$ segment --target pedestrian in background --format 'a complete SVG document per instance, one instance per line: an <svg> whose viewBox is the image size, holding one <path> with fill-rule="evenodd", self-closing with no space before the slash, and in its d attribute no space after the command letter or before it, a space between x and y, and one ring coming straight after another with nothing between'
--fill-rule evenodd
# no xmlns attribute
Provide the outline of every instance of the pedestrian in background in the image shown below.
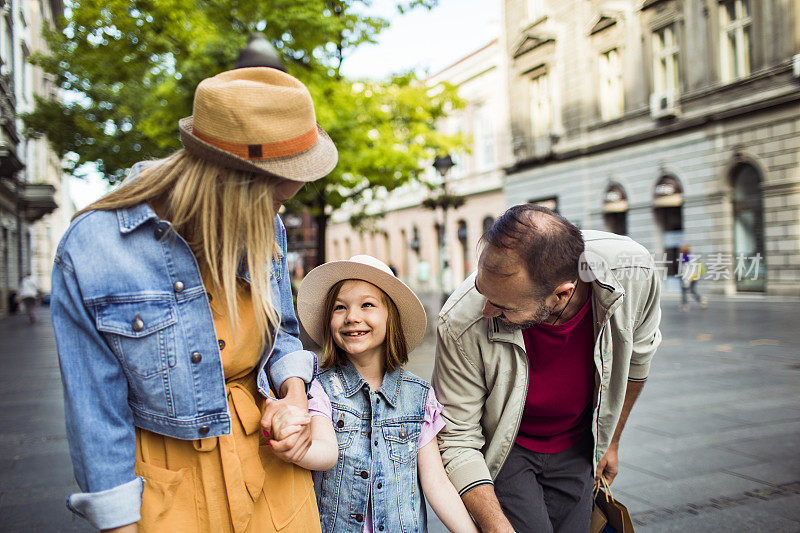
<svg viewBox="0 0 800 533"><path fill-rule="evenodd" d="M395 276L387 265L369 255L357 255L346 261L331 261L312 270L303 281L298 291L298 314L305 329L323 351L322 369L311 388L312 399L309 405L313 418L323 417L334 424L340 451L336 467L326 472L314 472L322 528L325 533L354 532L427 532L425 498L450 532L478 532L444 470L436 437L444 425L439 404L429 383L401 368L424 337L427 322L425 310L414 292Z"/></svg>
<svg viewBox="0 0 800 533"><path fill-rule="evenodd" d="M35 314L35 309L39 295L39 290L37 282L30 272L27 272L24 278L21 280L20 287L19 297L24 305L28 320L30 324L34 323L36 319Z"/></svg>
<svg viewBox="0 0 800 533"><path fill-rule="evenodd" d="M679 250L680 255L679 276L681 279L681 293L682 309L684 312L689 310L689 303L688 294L690 293L700 305L702 309L707 307L707 300L699 294L697 287L700 280L705 275L706 269L700 258L691 254L691 247L687 244L682 244Z"/></svg>
<svg viewBox="0 0 800 533"><path fill-rule="evenodd" d="M316 366L315 354L301 349L289 282L286 231L276 211L306 183L323 177L335 167L338 151L317 122L308 88L291 76L271 68L246 68L225 72L202 81L195 91L193 115L178 122L184 149L158 161L135 165L123 186L77 214L58 247L53 274L52 313L64 386L67 433L77 482L83 492L68 497L68 507L98 528L111 531L226 532L320 531L310 472L286 461L290 450L307 450L311 446L309 422L283 441L268 446L261 429L272 433L272 420L291 405L307 415L307 388Z"/></svg>

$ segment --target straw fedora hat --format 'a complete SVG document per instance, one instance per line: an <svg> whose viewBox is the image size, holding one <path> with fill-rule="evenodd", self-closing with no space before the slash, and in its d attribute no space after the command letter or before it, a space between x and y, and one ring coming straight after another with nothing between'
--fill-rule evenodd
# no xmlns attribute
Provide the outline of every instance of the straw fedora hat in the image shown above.
<svg viewBox="0 0 800 533"><path fill-rule="evenodd" d="M355 279L371 283L384 291L395 304L399 314L404 335L409 353L419 345L426 331L427 319L425 311L420 301L413 291L392 273L391 269L381 261L369 255L356 255L347 260L333 261L320 265L306 275L298 290L297 301L298 315L303 326L313 341L322 347L325 320L323 306L330 289L341 280Z"/></svg>
<svg viewBox="0 0 800 533"><path fill-rule="evenodd" d="M201 81L194 94L193 115L179 120L180 137L185 149L198 157L215 162L221 166L303 182L314 181L328 174L336 165L339 153L330 138L316 122L313 103L308 90L299 80L279 70L263 67L252 67L227 71Z"/></svg>

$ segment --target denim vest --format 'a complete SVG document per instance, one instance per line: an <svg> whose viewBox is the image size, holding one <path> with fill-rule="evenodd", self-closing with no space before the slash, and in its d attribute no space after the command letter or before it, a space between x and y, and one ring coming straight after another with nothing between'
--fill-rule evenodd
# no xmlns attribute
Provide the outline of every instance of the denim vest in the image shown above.
<svg viewBox="0 0 800 533"><path fill-rule="evenodd" d="M67 502L71 509L101 529L138 521L143 481L134 474L135 448L134 425L173 438L189 440L230 434L231 426L220 349L206 292L194 255L186 242L172 230L169 222L160 219L146 202L129 208L87 212L73 221L58 247L53 274L51 309L64 389L67 434L77 483L83 492L72 495ZM275 218L275 236L281 250L281 259L272 263L270 283L281 322L272 344L261 356L257 376L259 392L266 396L291 376L311 382L317 361L313 352L305 351L299 341L286 260L286 233L280 218ZM249 281L249 272L242 268L240 277ZM134 179L141 166L135 166L129 179Z"/></svg>
<svg viewBox="0 0 800 533"><path fill-rule="evenodd" d="M418 441L424 417L430 383L402 369L386 373L380 388L374 392L352 364L348 363L321 372L317 377L330 399L333 423L339 446L339 458L334 468L325 472L314 472L314 481L323 533L359 533L363 530L368 503L372 501L372 518L373 532L409 533L426 531L426 511L417 469Z"/></svg>

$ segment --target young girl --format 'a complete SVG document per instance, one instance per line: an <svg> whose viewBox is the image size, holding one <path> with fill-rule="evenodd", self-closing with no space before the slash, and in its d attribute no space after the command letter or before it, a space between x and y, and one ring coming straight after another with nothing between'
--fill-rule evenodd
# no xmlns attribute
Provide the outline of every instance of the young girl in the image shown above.
<svg viewBox="0 0 800 533"><path fill-rule="evenodd" d="M422 340L426 327L426 314L418 298L386 265L371 256L359 255L347 261L333 261L317 267L306 276L298 290L298 315L310 337L323 347L322 369L311 386L309 407L312 417L323 416L332 421L338 443L338 462L330 471L313 473L323 532L426 532L426 517L423 493L436 513L451 531L470 532L477 530L443 468L435 436L444 425L439 404L429 383L401 368L410 353Z"/></svg>

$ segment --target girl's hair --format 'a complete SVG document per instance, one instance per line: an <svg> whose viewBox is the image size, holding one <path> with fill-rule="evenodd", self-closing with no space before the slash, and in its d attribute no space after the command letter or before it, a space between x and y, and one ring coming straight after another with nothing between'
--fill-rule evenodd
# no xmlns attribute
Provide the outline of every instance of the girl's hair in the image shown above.
<svg viewBox="0 0 800 533"><path fill-rule="evenodd" d="M408 362L408 351L398 310L395 304L384 291L379 288L382 301L388 310L386 330L386 337L384 341L384 350L386 371L393 371ZM329 290L324 303L323 336L323 348L322 368L326 369L347 362L345 353L334 341L331 326L331 319L335 303L343 284L350 280L345 279L338 282Z"/></svg>
<svg viewBox="0 0 800 533"><path fill-rule="evenodd" d="M258 326L264 333L264 342L271 342L272 333L277 327L279 319L272 302L272 293L267 266L274 260L280 260L279 247L275 239L273 192L278 179L223 167L192 155L183 149L165 158L149 163L135 179L125 182L122 186L79 212L75 216L90 210L113 210L151 201L165 211L159 214L171 222L174 229L189 245L197 260L203 275L217 293L223 295L234 331L238 325L237 289L244 287L236 280L239 267L245 257L251 280L250 288L253 309Z"/></svg>

